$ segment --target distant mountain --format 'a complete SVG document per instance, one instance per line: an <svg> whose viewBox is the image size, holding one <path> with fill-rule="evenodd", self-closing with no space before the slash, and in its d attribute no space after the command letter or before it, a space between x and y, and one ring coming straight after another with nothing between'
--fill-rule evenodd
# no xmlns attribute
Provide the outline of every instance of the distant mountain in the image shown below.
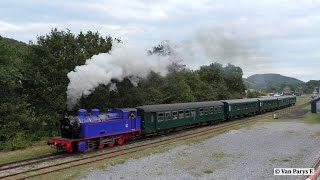
<svg viewBox="0 0 320 180"><path fill-rule="evenodd" d="M273 74L269 73L271 74L256 74L243 79L245 84L247 87L249 89L264 90L268 92L273 88L277 90L278 92L282 91L285 86L288 86L293 90L299 87L305 86L305 82L302 81L295 78L285 76L278 74Z"/></svg>
<svg viewBox="0 0 320 180"><path fill-rule="evenodd" d="M1 39L7 42L15 47L24 47L28 45L28 44L25 43L14 39L4 37L0 35L0 39Z"/></svg>

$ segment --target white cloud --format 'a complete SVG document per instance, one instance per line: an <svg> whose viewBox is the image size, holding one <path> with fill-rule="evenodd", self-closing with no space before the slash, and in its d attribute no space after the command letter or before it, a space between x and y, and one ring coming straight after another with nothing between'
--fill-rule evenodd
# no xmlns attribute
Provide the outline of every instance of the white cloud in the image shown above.
<svg viewBox="0 0 320 180"><path fill-rule="evenodd" d="M105 36L110 35L113 37L119 37L123 39L129 39L136 33L141 33L153 31L153 27L145 27L135 24L118 25L114 24L103 24L91 22L81 22L83 21L76 22L72 22L50 23L43 22L17 23L9 23L4 21L0 21L0 33L5 36L14 37L18 34L24 34L24 36L18 36L23 39L18 39L27 42L30 40L34 40L39 35L44 35L50 32L52 28L57 28L63 30L67 28L71 30L75 33L82 31L98 31L101 35Z"/></svg>
<svg viewBox="0 0 320 180"><path fill-rule="evenodd" d="M19 27L15 25L2 21L0 21L0 32L7 32L8 31L15 30L19 29Z"/></svg>
<svg viewBox="0 0 320 180"><path fill-rule="evenodd" d="M157 1L125 0L121 1L113 0L106 1L100 0L96 1L78 1L77 6L85 11L89 12L93 12L102 16L108 15L112 17L124 20L143 21L153 21L166 20L170 18L176 18L177 15L182 17L191 13L207 12L213 9L217 9L222 8L220 3L213 4L208 0L200 0L196 1L188 0L171 0ZM74 6L70 3L64 6Z"/></svg>
<svg viewBox="0 0 320 180"><path fill-rule="evenodd" d="M71 1L59 0L54 1L44 0L30 0L22 1L12 0L0 5L0 35L6 36L27 42L29 40L35 40L37 35L44 35L55 27L62 29L68 28L75 33L88 30L98 31L103 35L109 35L127 40L135 40L137 44L148 41L152 45L156 45L162 40L182 41L191 39L190 34L198 29L217 27L222 27L226 29L225 38L236 40L242 45L253 43L259 51L247 49L247 58L228 60L242 67L246 75L254 73L275 72L285 74L290 74L306 78L311 73L316 75L315 62L320 57L316 47L320 46L320 37L318 33L320 29L320 0L243 0L236 2L232 0L219 0L215 1L205 0L171 0L157 1L135 0L110 0L106 1L102 0L89 1L85 0L75 0ZM290 65L290 69L279 67L277 62L285 62ZM295 65L295 62L304 62L305 66ZM17 14L11 17L10 13ZM233 52L232 48L229 52Z"/></svg>

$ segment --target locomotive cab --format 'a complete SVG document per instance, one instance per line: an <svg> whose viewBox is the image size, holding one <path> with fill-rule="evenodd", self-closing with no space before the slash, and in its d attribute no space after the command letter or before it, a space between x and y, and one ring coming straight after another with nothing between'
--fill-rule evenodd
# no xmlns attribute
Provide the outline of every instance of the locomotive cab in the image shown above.
<svg viewBox="0 0 320 180"><path fill-rule="evenodd" d="M80 121L77 117L71 116L67 117L64 118L64 119L60 121L61 133L61 135L63 138L74 139L80 138Z"/></svg>

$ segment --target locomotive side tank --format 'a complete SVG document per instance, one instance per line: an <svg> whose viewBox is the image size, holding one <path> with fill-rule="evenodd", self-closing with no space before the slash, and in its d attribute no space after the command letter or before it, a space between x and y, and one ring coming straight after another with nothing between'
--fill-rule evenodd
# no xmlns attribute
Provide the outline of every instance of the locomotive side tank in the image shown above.
<svg viewBox="0 0 320 180"><path fill-rule="evenodd" d="M91 110L93 111L90 116L80 117L81 119L85 120L81 125L81 138L93 138L103 136L111 136L109 135L128 133L133 131L137 131L141 130L140 125L141 119L140 121L140 116L137 116L137 112L136 109L114 109L110 111L107 112L107 114L101 114L101 116L96 108L95 110Z"/></svg>

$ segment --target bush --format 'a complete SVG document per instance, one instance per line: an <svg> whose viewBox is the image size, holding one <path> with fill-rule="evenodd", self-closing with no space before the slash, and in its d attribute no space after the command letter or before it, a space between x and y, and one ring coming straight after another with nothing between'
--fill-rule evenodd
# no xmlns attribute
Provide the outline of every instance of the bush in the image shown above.
<svg viewBox="0 0 320 180"><path fill-rule="evenodd" d="M17 132L13 137L4 142L1 142L0 150L8 150L6 151L21 149L26 147L30 145L31 143L31 142L27 140L26 135L24 132Z"/></svg>

